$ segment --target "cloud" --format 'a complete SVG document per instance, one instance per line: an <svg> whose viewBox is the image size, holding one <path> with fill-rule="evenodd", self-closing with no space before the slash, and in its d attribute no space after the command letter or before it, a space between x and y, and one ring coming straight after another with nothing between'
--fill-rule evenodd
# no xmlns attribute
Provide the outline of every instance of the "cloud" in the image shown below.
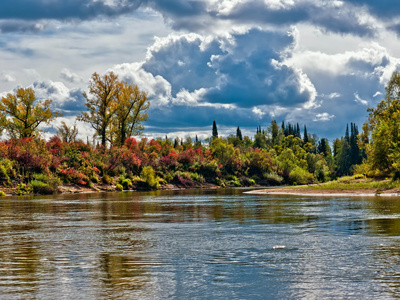
<svg viewBox="0 0 400 300"><path fill-rule="evenodd" d="M35 90L35 94L38 99L49 99L53 100L53 105L54 109L60 110L66 115L77 115L82 111L86 110L85 104L85 99L82 94L82 91L78 89L70 89L66 87L63 83L59 82L54 82L50 80L46 80L44 81L37 81L33 83L31 87Z"/></svg>
<svg viewBox="0 0 400 300"><path fill-rule="evenodd" d="M286 33L265 31L255 29L242 33L233 34L227 37L205 37L197 34L171 35L166 38L156 40L155 44L149 48L148 56L142 67L147 73L164 78L171 86L171 95L181 104L185 102L185 94L187 103L196 103L233 104L239 107L251 107L259 105L275 104L286 105L306 105L314 101L316 93L312 84L301 70L293 68L282 63L282 56L286 49L292 45L294 38Z"/></svg>
<svg viewBox="0 0 400 300"><path fill-rule="evenodd" d="M13 19L11 20L1 20L0 23L0 33L24 32L29 32L36 33L41 31L45 29L47 25L45 22L41 21L40 22L36 21L29 21Z"/></svg>
<svg viewBox="0 0 400 300"><path fill-rule="evenodd" d="M398 17L398 11L400 11L400 4L398 1L384 0L374 1L376 0L344 0L344 2L354 4L358 6L362 6L368 9L369 13L381 18L387 18Z"/></svg>
<svg viewBox="0 0 400 300"><path fill-rule="evenodd" d="M140 6L143 1L138 0L116 1L73 0L63 1L57 1L37 0L33 1L17 0L11 1L0 1L0 19L18 19L31 20L54 19L60 20L77 19L83 20L90 19L100 16L108 16L110 17L125 14L134 11Z"/></svg>
<svg viewBox="0 0 400 300"><path fill-rule="evenodd" d="M7 82L15 82L16 80L12 75L5 73L1 72L0 75L0 81Z"/></svg>
<svg viewBox="0 0 400 300"><path fill-rule="evenodd" d="M324 113L320 113L315 115L314 120L315 121L328 121L336 117L333 115L328 114L330 113L324 112Z"/></svg>
<svg viewBox="0 0 400 300"><path fill-rule="evenodd" d="M126 64L117 65L109 70L118 74L120 79L132 84L137 84L142 91L146 92L148 97L151 101L151 107L164 107L167 105L169 105L172 100L171 89L171 84L160 75L154 75L146 71L142 67L143 63L124 63Z"/></svg>
<svg viewBox="0 0 400 300"><path fill-rule="evenodd" d="M65 68L61 71L60 76L61 78L70 83L79 83L83 82L83 79L78 75Z"/></svg>
<svg viewBox="0 0 400 300"><path fill-rule="evenodd" d="M289 27L294 24L307 23L321 28L326 31L344 34L352 34L360 36L373 36L379 31L368 16L368 12L382 18L381 6L372 2L367 5L363 1L297 0L274 1L254 0L241 1L223 0L168 0L109 0L81 0L57 1L38 0L32 1L15 0L0 2L0 20L11 20L3 25L5 31L30 31L41 30L43 26L43 20L57 20L62 21L81 20L91 20L106 17L116 17L124 15L142 14L150 9L161 14L170 27L179 31L184 30L194 32L216 31L226 32L237 26L247 26L251 27L264 26ZM18 24L17 20L24 20L24 23Z"/></svg>
<svg viewBox="0 0 400 300"><path fill-rule="evenodd" d="M361 99L359 95L357 94L359 93L354 93L355 100L354 101L363 105L368 106L368 101Z"/></svg>

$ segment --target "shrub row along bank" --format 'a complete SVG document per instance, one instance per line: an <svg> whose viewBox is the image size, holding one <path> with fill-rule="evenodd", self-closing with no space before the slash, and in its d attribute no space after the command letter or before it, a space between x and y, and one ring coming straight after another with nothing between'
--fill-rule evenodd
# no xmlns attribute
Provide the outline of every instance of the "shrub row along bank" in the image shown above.
<svg viewBox="0 0 400 300"><path fill-rule="evenodd" d="M71 186L93 189L115 189L119 190L140 189L156 189L171 184L181 188L198 187L210 184L221 186L249 186L257 184L268 185L295 184L303 184L326 181L332 173L324 156L305 149L311 148L298 137L290 136L284 138L287 147L275 147L268 150L255 148L241 143L235 145L227 139L213 138L208 148L200 144L174 144L168 139L149 140L145 138L138 140L129 137L122 147L114 147L107 149L100 147L93 147L82 142L64 142L56 135L48 141L31 137L0 142L0 182L4 190L11 189L17 194L26 194L30 193L47 194L59 192L61 186Z"/></svg>

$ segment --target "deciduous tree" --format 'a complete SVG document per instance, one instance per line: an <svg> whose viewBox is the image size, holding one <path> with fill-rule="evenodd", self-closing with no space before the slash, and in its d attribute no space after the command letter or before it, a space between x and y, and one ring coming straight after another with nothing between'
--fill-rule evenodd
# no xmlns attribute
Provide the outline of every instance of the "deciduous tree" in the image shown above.
<svg viewBox="0 0 400 300"><path fill-rule="evenodd" d="M377 169L383 172L390 172L400 169L400 83L400 72L394 72L386 87L386 94L385 99L380 102L375 109L373 108L368 109L369 113L369 118L367 124L370 135L369 144L366 146L367 150L368 162L372 167L373 169ZM364 132L363 140L368 141L368 138Z"/></svg>
<svg viewBox="0 0 400 300"><path fill-rule="evenodd" d="M138 86L126 83L127 82L121 82L117 96L117 107L112 127L112 131L118 145L122 146L127 138L134 135L139 135L144 129L142 122L147 120L148 118L147 110L149 109L150 103L145 92L140 91Z"/></svg>
<svg viewBox="0 0 400 300"><path fill-rule="evenodd" d="M106 145L106 140L107 130L115 113L118 108L117 101L117 96L120 91L121 85L118 80L118 76L111 72L102 76L96 73L93 74L89 84L89 94L83 92L83 95L86 99L86 106L89 112L84 112L77 118L80 120L89 123L96 132L96 133L101 139L101 143L103 147Z"/></svg>
<svg viewBox="0 0 400 300"><path fill-rule="evenodd" d="M1 99L0 106L0 110L3 114L1 117L3 127L4 127L9 135L14 138L23 138L35 136L39 131L39 125L45 123L49 123L62 114L56 111L52 111L50 108L53 100L37 100L33 88L19 88L14 95L10 93Z"/></svg>
<svg viewBox="0 0 400 300"><path fill-rule="evenodd" d="M68 143L75 142L78 134L78 129L76 123L76 121L72 126L68 126L64 121L61 121L61 126L57 127L57 134L62 141Z"/></svg>

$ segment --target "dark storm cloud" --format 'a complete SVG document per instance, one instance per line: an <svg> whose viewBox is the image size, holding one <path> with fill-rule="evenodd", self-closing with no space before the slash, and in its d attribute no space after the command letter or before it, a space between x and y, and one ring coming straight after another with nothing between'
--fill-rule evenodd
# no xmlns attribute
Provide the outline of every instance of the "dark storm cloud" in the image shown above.
<svg viewBox="0 0 400 300"><path fill-rule="evenodd" d="M389 29L393 31L397 34L398 37L400 37L400 23L396 23L398 24L393 25L388 28Z"/></svg>
<svg viewBox="0 0 400 300"><path fill-rule="evenodd" d="M357 20L358 9L346 7L335 7L329 4L332 2L320 1L297 1L292 5L284 6L278 9L267 6L264 1L254 0L239 3L228 15L223 16L223 18L248 22L254 22L263 24L282 25L291 25L301 23L309 23L320 27L325 30L337 33L344 34L352 33L361 36L374 35L373 29L368 26L359 24Z"/></svg>
<svg viewBox="0 0 400 300"><path fill-rule="evenodd" d="M97 16L115 16L125 14L134 11L140 6L143 1L139 0L119 1L115 1L115 5L107 5L101 1L85 0L52 1L44 0L32 0L28 1L24 0L14 0L10 1L0 1L0 19L18 19L29 20L52 19L62 20L69 19L79 19L83 20L87 19L91 19Z"/></svg>
<svg viewBox="0 0 400 300"><path fill-rule="evenodd" d="M346 34L352 33L361 36L372 36L375 32L373 27L368 24L360 24L358 16L360 7L368 7L370 11L382 17L394 11L393 6L389 7L389 0L383 1L365 1L349 0L343 5L334 5L332 1L322 1L300 0L290 4L280 3L278 9L272 4L259 0L251 0L238 3L228 12L222 12L218 11L216 4L208 1L190 0L129 0L123 1L117 0L112 4L106 4L102 1L86 0L52 1L42 0L14 0L12 1L0 1L0 19L33 21L42 20L88 20L100 17L115 17L132 13L140 7L149 7L162 14L165 19L174 29L194 31L212 29L216 20L229 20L238 25L243 24L254 24L280 26L287 26L302 23L309 23L320 27L327 31ZM36 24L27 22L20 25L13 22L4 24L2 32L13 31L29 31L42 30ZM400 4L394 4L395 8Z"/></svg>
<svg viewBox="0 0 400 300"><path fill-rule="evenodd" d="M22 32L38 32L44 29L46 25L39 23L20 20L2 20L4 21L0 21L0 33Z"/></svg>
<svg viewBox="0 0 400 300"><path fill-rule="evenodd" d="M185 17L198 15L203 14L207 11L207 1L191 0L167 0L169 1L162 0L156 1L148 1L147 5L158 11L162 12L166 16L172 18L185 16Z"/></svg>
<svg viewBox="0 0 400 300"><path fill-rule="evenodd" d="M363 6L367 8L370 13L376 16L381 18L394 17L398 17L400 9L400 3L399 1L387 0L344 0L344 2L354 4L358 6Z"/></svg>
<svg viewBox="0 0 400 300"><path fill-rule="evenodd" d="M278 32L267 32L254 29L246 33L233 35L231 41L216 39L203 45L200 37L192 38L185 36L175 39L171 39L162 43L162 47L156 47L152 50L150 59L143 65L143 69L155 76L160 75L170 83L172 88L172 96L176 97L178 92L185 89L191 92L202 88L208 91L200 100L207 103L217 103L234 104L240 107L250 107L261 105L279 104L289 106L304 104L312 99L314 90L311 86L306 86L301 75L293 69L280 63L282 52L293 43L294 39L286 33Z"/></svg>
<svg viewBox="0 0 400 300"><path fill-rule="evenodd" d="M281 60L281 52L293 42L293 37L281 33L265 32L257 30L251 30L248 34L235 36L235 47L228 54L217 57L213 60L212 66L215 70L223 79L223 83L211 90L206 96L210 102L227 103L234 103L243 107L250 107L258 105L264 105L277 104L288 106L303 104L310 100L312 91L306 89L302 90L301 81L298 74L292 68L279 64Z"/></svg>
<svg viewBox="0 0 400 300"><path fill-rule="evenodd" d="M214 86L218 77L214 70L209 67L211 55L219 55L223 54L219 44L216 40L211 43L203 51L201 48L202 40L200 36L195 36L191 37L183 36L177 39L171 40L164 46L151 51L151 56L143 66L144 70L155 75L160 75L171 83L173 95L176 95L180 90L184 88L191 92L196 89L210 87Z"/></svg>

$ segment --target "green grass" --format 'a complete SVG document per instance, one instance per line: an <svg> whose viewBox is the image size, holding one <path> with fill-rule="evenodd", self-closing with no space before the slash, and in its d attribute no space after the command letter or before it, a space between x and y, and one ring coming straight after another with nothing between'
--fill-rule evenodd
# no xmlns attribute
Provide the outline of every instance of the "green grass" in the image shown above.
<svg viewBox="0 0 400 300"><path fill-rule="evenodd" d="M300 187L299 188L311 189L316 190L351 190L372 189L387 190L396 188L400 188L400 181L395 181L385 180L377 181L370 179L369 180L363 179L355 179L354 177L347 176L345 177L341 177L336 180L332 181L322 184L312 185Z"/></svg>

